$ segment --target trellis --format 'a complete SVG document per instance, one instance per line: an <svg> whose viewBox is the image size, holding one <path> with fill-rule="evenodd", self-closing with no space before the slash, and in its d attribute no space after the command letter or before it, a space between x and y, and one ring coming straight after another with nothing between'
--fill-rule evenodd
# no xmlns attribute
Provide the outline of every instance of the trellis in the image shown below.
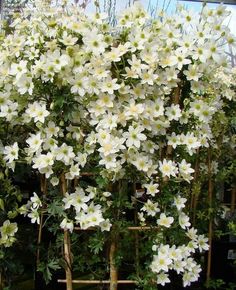
<svg viewBox="0 0 236 290"><path fill-rule="evenodd" d="M66 274L66 279L59 279L58 282L61 283L66 283L67 290L73 290L72 284L105 284L109 285L110 290L116 290L119 283L120 284L135 284L138 282L134 280L118 280L118 269L115 263L115 258L117 247L117 242L115 238L112 239L110 246L109 253L110 275L110 280L76 280L72 279L72 269L71 256L70 251L71 251L69 239L69 235L68 230L64 230L64 252L65 260L67 265L65 270ZM133 231L136 233L139 231L145 231L159 228L157 227L153 227L147 226L143 227L139 226L131 226L126 228L129 231ZM77 231L92 231L97 230L94 228L82 229L79 227L75 227L74 230ZM64 195L66 191L65 186L66 182L63 175L61 181L64 186L62 186ZM138 255L138 237L139 236L135 235L136 245L135 244L136 251L136 255ZM88 172L84 175L90 175ZM134 222L137 222L136 217ZM136 187L135 190L136 193ZM135 209L136 211L136 206Z"/></svg>
<svg viewBox="0 0 236 290"><path fill-rule="evenodd" d="M73 279L72 274L72 262L71 253L70 234L68 230L64 230L63 248L63 252L66 265L65 268L66 279L58 279L58 283L62 283L66 284L66 290L73 290L73 284L109 285L109 290L117 290L118 284L128 284L133 285L138 283L134 280L118 280L118 269L115 263L115 258L117 247L117 243L115 239L113 239L110 245L109 253L110 275L110 280L95 280ZM209 285L211 274L212 247L213 229L213 221L210 217L208 228L209 248L207 259L206 281ZM127 230L135 233L135 252L136 260L139 260L139 245L138 232L143 231L158 230L158 226L139 226L135 225L126 227ZM207 161L208 171L208 198L209 206L212 206L214 191L214 187L211 169L211 148L209 148ZM190 201L190 209L193 214L192 219L194 225L196 217L196 209L198 204L199 196L192 195ZM60 178L61 191L62 195L65 195L67 191L67 182L63 173ZM231 195L230 209L232 213L234 211L236 204L236 191L234 186ZM47 182L45 177L41 174L40 183L41 187L41 191L45 196L47 193ZM43 213L41 213L38 237L38 247L42 240ZM199 152L198 150L195 166L194 183L197 179L199 174ZM96 228L81 229L80 227L75 227L74 230L78 232L81 231L95 231ZM135 214L134 221L137 225L137 208L135 203L134 210L135 208ZM40 260L39 246L37 252L37 265ZM94 174L88 172L82 174L82 176L90 176ZM137 274L139 274L137 265L140 261L136 261L136 265ZM138 191L134 184L134 189L135 195ZM169 155L171 150L169 147ZM77 184L77 180L75 180L75 184ZM164 183L168 182L164 179Z"/></svg>
<svg viewBox="0 0 236 290"><path fill-rule="evenodd" d="M72 284L110 284L110 289L116 289L118 283L119 284L135 284L138 282L134 280L119 280L118 277L118 270L116 266L115 267L114 259L116 251L116 242L114 241L110 246L110 252L109 256L110 260L110 280L72 280ZM157 225L156 227L146 226L131 226L126 228L129 231L133 231L136 233L140 231L158 230L156 229L158 229ZM85 230L78 227L74 227L75 231L92 231L96 229L94 228L89 228ZM61 283L67 283L67 279L59 279L58 282ZM137 244L135 248L137 250L138 250ZM136 253L137 256L137 251Z"/></svg>
<svg viewBox="0 0 236 290"><path fill-rule="evenodd" d="M67 290L73 290L73 284L103 284L110 285L110 290L116 290L118 284L135 284L138 282L134 280L118 280L118 269L115 264L115 258L117 246L117 243L115 239L113 239L110 245L109 255L110 273L110 280L80 280L72 278L72 265L71 250L70 235L68 230L64 230L63 249L64 259L66 264L65 269L66 279L58 279L58 283L65 283ZM127 230L135 233L135 250L136 258L138 259L139 252L138 245L138 232L143 231L158 230L158 226L130 226L126 227ZM43 213L43 211L40 216L40 220L38 236L37 245L38 243L37 256L37 266L40 261L40 252L39 247L41 243L42 239ZM44 175L40 175L40 188L43 195L47 195L47 181ZM60 178L60 182L61 192L63 196L67 193L67 182L63 173ZM77 231L94 231L97 229L95 228L82 229L79 227L75 227L74 230ZM137 223L137 208L135 205L135 223ZM88 172L82 174L82 176L90 176L94 174L90 173L86 173ZM77 180L75 180L75 184L77 184ZM136 188L134 187L136 194Z"/></svg>

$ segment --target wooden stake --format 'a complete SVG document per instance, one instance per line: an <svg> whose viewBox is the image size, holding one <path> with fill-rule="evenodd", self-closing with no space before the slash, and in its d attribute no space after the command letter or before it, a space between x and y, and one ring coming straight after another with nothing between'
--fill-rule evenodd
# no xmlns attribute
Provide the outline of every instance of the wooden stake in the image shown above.
<svg viewBox="0 0 236 290"><path fill-rule="evenodd" d="M3 290L4 288L4 280L2 270L0 272L0 290Z"/></svg>
<svg viewBox="0 0 236 290"><path fill-rule="evenodd" d="M115 262L115 257L116 249L117 245L116 244L115 237L113 237L111 242L109 255L110 265L110 290L117 290L118 272Z"/></svg>
<svg viewBox="0 0 236 290"><path fill-rule="evenodd" d="M42 239L42 234L43 218L43 213L41 213L40 216L40 221L38 235L37 244L37 248L36 263L37 267L39 266L40 260L40 246Z"/></svg>
<svg viewBox="0 0 236 290"><path fill-rule="evenodd" d="M236 198L236 186L234 186L231 193L231 205L230 203L231 212L234 212L235 208Z"/></svg>
<svg viewBox="0 0 236 290"><path fill-rule="evenodd" d="M172 100L174 104L179 104L181 92L181 87L179 83L178 86L174 89L173 93Z"/></svg>
<svg viewBox="0 0 236 290"><path fill-rule="evenodd" d="M175 87L172 93L172 103L176 105L178 105L180 101L181 93L181 85L180 82L176 88ZM172 145L167 145L165 153L165 158L168 159L166 160L171 159L171 158L173 154L173 149ZM167 184L169 180L170 179L166 176L164 177L163 178L163 184Z"/></svg>
<svg viewBox="0 0 236 290"><path fill-rule="evenodd" d="M41 211L40 216L40 221L38 233L37 246L36 263L37 268L40 262L40 245L42 240L42 236L43 220L43 214ZM47 181L45 175L40 175L40 188L43 196L47 194Z"/></svg>
<svg viewBox="0 0 236 290"><path fill-rule="evenodd" d="M134 234L135 236L135 263L136 273L139 278L140 272L139 270L140 266L139 249L139 236L137 231L136 230ZM136 185L134 182L133 189L135 197L134 202L134 221L136 227L138 223L138 210L137 206L136 191Z"/></svg>
<svg viewBox="0 0 236 290"><path fill-rule="evenodd" d="M72 281L72 270L71 255L70 242L70 238L68 230L65 229L64 232L64 256L66 264L65 268L66 274L66 289L69 290L73 290ZM64 172L61 176L60 180L61 182L61 189L63 196L65 196L67 191L67 185L65 177L65 176Z"/></svg>
<svg viewBox="0 0 236 290"><path fill-rule="evenodd" d="M191 200L191 208L193 212L193 221L192 223L194 227L196 220L196 214L197 206L199 198L199 194L194 193L196 194L193 195L192 193ZM199 149L198 147L196 155L196 159L194 171L193 186L196 185L198 179L199 173Z"/></svg>
<svg viewBox="0 0 236 290"><path fill-rule="evenodd" d="M211 273L211 267L212 249L212 245L213 229L213 225L212 218L210 215L208 231L209 247L207 263L207 273L206 282L208 288L209 286L210 279ZM211 168L211 148L209 148L208 151L208 200L210 209L212 207L213 193L212 171Z"/></svg>

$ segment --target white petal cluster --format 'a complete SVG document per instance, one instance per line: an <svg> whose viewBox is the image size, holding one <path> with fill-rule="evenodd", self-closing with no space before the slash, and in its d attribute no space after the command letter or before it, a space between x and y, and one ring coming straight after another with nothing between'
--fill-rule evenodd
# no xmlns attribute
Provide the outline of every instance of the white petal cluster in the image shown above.
<svg viewBox="0 0 236 290"><path fill-rule="evenodd" d="M40 210L41 210L43 206L42 202L37 194L37 193L34 192L33 195L27 203L27 204L24 205L20 207L19 212L21 214L30 218L31 219L31 223L35 223L40 224Z"/></svg>
<svg viewBox="0 0 236 290"><path fill-rule="evenodd" d="M173 177L180 176L189 183L193 172L188 164L184 165L181 159L179 170L173 161L158 160L157 155L165 143L175 148L182 146L191 156L201 146L208 146L212 137L210 127L202 130L205 124L210 122L221 105L221 99L206 98L207 94L223 97L232 98L229 81L221 86L218 81L221 76L227 79L227 71L221 67L227 62L223 49L224 42L234 46L234 38L223 23L228 11L210 10L204 7L201 15L193 15L182 8L171 18L165 15L153 21L138 3L120 15L118 28L110 28L103 17L88 17L69 6L67 13L59 7L48 10L47 5L38 3L33 11L24 10L21 21L15 20L12 24L12 32L1 41L0 61L1 65L0 84L2 88L0 99L0 118L23 126L27 124L33 128L26 141L24 150L28 156L27 161L32 162L34 168L51 178L58 163L66 165L68 179L78 177L83 166L75 160L79 153L90 155L99 152L99 163L107 173L115 178L125 173L124 169L131 164L137 172L143 172L148 176L160 171L163 176ZM12 168L18 157L18 152L15 144L6 146L4 152L7 165ZM186 83L189 88L188 103L180 99L172 102L178 88L183 90ZM179 122L182 129L176 132L174 128ZM66 109L71 112L62 111Z"/></svg>
<svg viewBox="0 0 236 290"><path fill-rule="evenodd" d="M0 245L4 245L2 246L7 247L13 246L12 245L16 240L15 235L18 230L17 224L16 223L12 223L8 220L6 220L0 228Z"/></svg>
<svg viewBox="0 0 236 290"><path fill-rule="evenodd" d="M201 269L200 265L193 259L192 254L196 252L197 250L201 252L209 249L208 240L204 235L198 235L196 228L191 227L190 218L183 210L185 206L187 199L180 196L175 197L173 205L176 207L178 214L178 218L174 220L174 217L169 215L167 217L166 213L162 212L157 220L157 224L160 226L160 230L166 228L171 230L172 224L175 228L178 224L180 227L178 235L180 235L182 230L184 232L186 231L185 235L187 239L185 244L178 245L173 245L161 243L159 244L154 244L152 248L155 253L153 257L153 260L150 266L152 271L157 274L157 284L165 285L165 284L170 282L169 275L169 271L176 271L176 273L182 275L183 285L185 287L198 280ZM150 204L149 200L146 207ZM148 211L147 215L150 213Z"/></svg>
<svg viewBox="0 0 236 290"><path fill-rule="evenodd" d="M72 208L75 212L75 223L79 225L81 229L86 229L90 227L101 227L102 231L105 230L109 231L111 224L110 226L109 220L105 220L103 216L102 209L101 205L94 203L93 199L96 195L96 188L91 187L87 188L87 194L81 187L77 187L74 193L69 194L67 193L65 198L63 198L64 206L65 210ZM69 229L71 232L73 229L73 221L66 218L62 222L60 226L64 229Z"/></svg>
<svg viewBox="0 0 236 290"><path fill-rule="evenodd" d="M167 230L177 223L181 230L188 231L190 225L188 216L182 210L185 202L184 198L178 197L174 201L178 214L177 218L167 212L163 212L155 199L158 194L159 180L167 179L182 182L191 182L194 171L190 162L192 156L201 147L216 146L211 128L213 116L222 109L224 99L232 100L236 97L231 85L236 74L227 65L227 57L224 51L225 44L235 46L236 40L224 23L228 13L221 5L213 11L204 5L201 14L194 14L179 7L175 15L169 16L163 14L153 20L138 3L122 12L116 27L110 27L103 14L97 14L90 18L70 5L65 10L61 7L48 7L47 1L37 2L31 10L25 10L11 23L11 32L0 40L0 121L5 123L17 132L23 129L24 134L23 138L16 133L11 143L7 140L2 151L6 165L14 170L16 161L23 159L35 169L45 176L54 185L58 184L58 176L63 171L68 181L79 178L86 169L96 168L99 174L113 182L125 178L131 177L141 181L149 199L143 206L139 216L143 223L147 214L149 218L156 218L157 225ZM111 223L103 217L103 208L82 188L78 187L73 193L68 193L63 200L65 212L70 209L75 213L75 220L65 216L61 224L61 228L73 230L74 222L84 229L93 226L99 226L103 230L110 230ZM199 267L191 257L192 247L183 245L176 248L169 246L168 251L178 251L171 257L164 253L156 255L151 269L158 274L158 283L163 284L169 281L167 270L174 269L183 275L184 287L196 280L199 274ZM26 210L32 222L39 222L38 208L42 205L35 194ZM194 241L200 251L207 248L204 238Z"/></svg>

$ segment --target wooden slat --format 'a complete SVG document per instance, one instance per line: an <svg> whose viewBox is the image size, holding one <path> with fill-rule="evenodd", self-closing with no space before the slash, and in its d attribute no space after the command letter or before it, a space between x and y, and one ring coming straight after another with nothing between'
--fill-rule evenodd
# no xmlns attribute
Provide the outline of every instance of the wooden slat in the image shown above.
<svg viewBox="0 0 236 290"><path fill-rule="evenodd" d="M133 231L141 231L152 230L156 230L160 228L157 226L152 226L154 227L148 226L130 226L125 228L128 230ZM94 227L86 228L88 229L83 229L79 227L74 227L74 230L79 231L94 231L98 229Z"/></svg>
<svg viewBox="0 0 236 290"><path fill-rule="evenodd" d="M109 280L72 280L72 283L75 284L110 284L111 281ZM134 280L117 280L117 283L120 284L135 284L138 282ZM58 279L58 283L66 283L66 279Z"/></svg>

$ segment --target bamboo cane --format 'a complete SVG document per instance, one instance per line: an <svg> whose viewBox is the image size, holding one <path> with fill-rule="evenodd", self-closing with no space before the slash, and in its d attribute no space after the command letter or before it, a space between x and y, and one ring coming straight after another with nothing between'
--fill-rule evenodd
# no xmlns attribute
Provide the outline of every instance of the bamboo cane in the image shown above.
<svg viewBox="0 0 236 290"><path fill-rule="evenodd" d="M37 267L39 266L40 260L40 247L39 249L42 239L42 233L43 217L43 213L41 213L40 216L40 221L38 235L37 244L37 248L36 263Z"/></svg>
<svg viewBox="0 0 236 290"><path fill-rule="evenodd" d="M174 104L179 104L181 92L181 86L180 84L174 89L173 94L173 95L172 99Z"/></svg>
<svg viewBox="0 0 236 290"><path fill-rule="evenodd" d="M235 208L236 198L236 187L234 186L231 193L231 202L230 206L231 212L234 212Z"/></svg>
<svg viewBox="0 0 236 290"><path fill-rule="evenodd" d="M40 260L40 247L39 249L42 240L42 236L43 220L43 214L41 211L40 216L40 221L38 233L37 246L36 263L37 267L38 267ZM43 195L46 195L47 191L47 183L46 179L44 175L40 175L40 188Z"/></svg>
<svg viewBox="0 0 236 290"><path fill-rule="evenodd" d="M179 85L175 88L174 89L172 95L172 100L173 104L179 104L180 100L181 92L181 84L177 84ZM170 159L173 153L173 147L171 145L167 145L166 149L165 156L166 159ZM163 184L167 184L169 180L169 179L166 175L163 179Z"/></svg>
<svg viewBox="0 0 236 290"><path fill-rule="evenodd" d="M2 270L0 272L0 290L3 290L4 288L4 282Z"/></svg>
<svg viewBox="0 0 236 290"><path fill-rule="evenodd" d="M115 259L116 247L117 247L116 242L114 237L113 237L111 242L109 255L110 265L110 290L117 290L118 272L118 270L115 263Z"/></svg>
<svg viewBox="0 0 236 290"><path fill-rule="evenodd" d="M64 256L66 264L65 268L66 274L66 289L69 290L73 290L72 281L72 274L71 255L70 242L70 238L68 230L65 229L64 232ZM63 195L65 196L67 191L67 185L66 181L65 176L66 175L62 174L60 179L61 183L61 190Z"/></svg>
<svg viewBox="0 0 236 290"><path fill-rule="evenodd" d="M135 261L136 273L139 278L140 273L139 272L140 265L139 250L139 236L137 231L136 230L134 234L135 236ZM137 204L137 200L135 197L134 204L134 221L136 227L138 223L138 211ZM134 182L133 188L134 194L136 198L136 185Z"/></svg>
<svg viewBox="0 0 236 290"><path fill-rule="evenodd" d="M208 288L209 286L210 279L211 273L211 266L212 250L212 246L213 228L212 218L210 215L208 230L209 248L208 254L207 265L207 273L206 282ZM211 166L211 150L209 147L208 152L208 200L210 209L212 207L213 191L212 173Z"/></svg>
<svg viewBox="0 0 236 290"><path fill-rule="evenodd" d="M191 208L193 212L193 225L195 225L196 219L196 211L199 198L199 194L194 193L196 194L193 195L192 193L191 200ZM195 166L194 170L195 170L194 172L193 185L196 184L197 180L198 180L199 172L199 149L197 149L196 158Z"/></svg>

